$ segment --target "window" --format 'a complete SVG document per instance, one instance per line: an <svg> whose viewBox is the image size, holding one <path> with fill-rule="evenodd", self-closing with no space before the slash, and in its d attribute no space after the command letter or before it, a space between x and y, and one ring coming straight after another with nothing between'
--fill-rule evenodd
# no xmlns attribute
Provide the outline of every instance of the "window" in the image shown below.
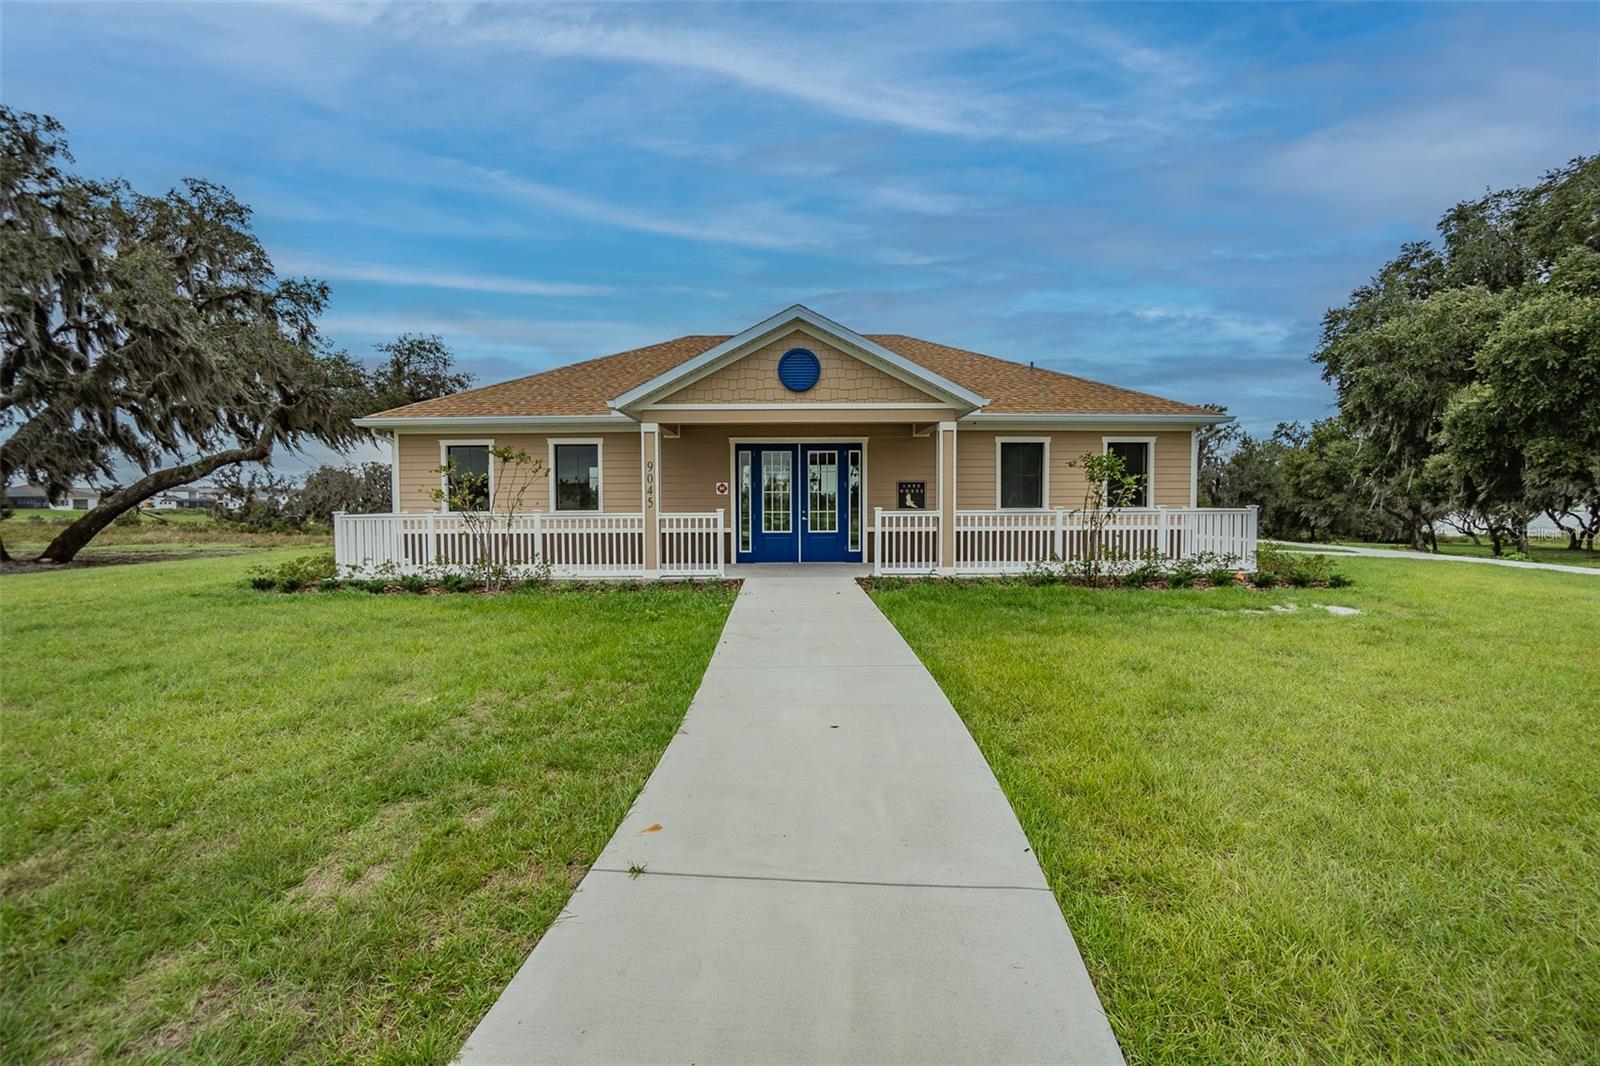
<svg viewBox="0 0 1600 1066"><path fill-rule="evenodd" d="M1109 439L1104 442L1106 453L1119 456L1122 460L1125 472L1138 479L1138 486L1120 498L1113 498L1108 485L1107 501L1109 505L1117 507L1143 508L1151 506L1151 452L1154 444L1149 440L1121 439Z"/></svg>
<svg viewBox="0 0 1600 1066"><path fill-rule="evenodd" d="M490 485L489 445L484 443L469 444L445 444L444 449L444 464L446 471L448 498L444 501L446 510L482 510L489 506Z"/></svg>
<svg viewBox="0 0 1600 1066"><path fill-rule="evenodd" d="M1044 440L1010 440L1000 439L997 443L999 453L998 462L999 468L998 505L1002 508L1041 508L1046 506L1045 496L1047 444Z"/></svg>
<svg viewBox="0 0 1600 1066"><path fill-rule="evenodd" d="M601 486L600 444L592 442L580 443L558 443L552 445L554 476L554 510L559 511L600 511Z"/></svg>

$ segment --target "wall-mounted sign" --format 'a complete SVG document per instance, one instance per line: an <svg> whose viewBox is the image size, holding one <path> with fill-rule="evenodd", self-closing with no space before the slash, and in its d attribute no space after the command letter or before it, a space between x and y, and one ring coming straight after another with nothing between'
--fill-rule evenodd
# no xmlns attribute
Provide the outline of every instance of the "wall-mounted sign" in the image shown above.
<svg viewBox="0 0 1600 1066"><path fill-rule="evenodd" d="M899 509L908 510L923 510L926 506L926 487L924 481L899 481L897 491L897 505Z"/></svg>
<svg viewBox="0 0 1600 1066"><path fill-rule="evenodd" d="M729 492L729 484L726 482L720 481L715 484L715 491L717 496L726 496Z"/></svg>

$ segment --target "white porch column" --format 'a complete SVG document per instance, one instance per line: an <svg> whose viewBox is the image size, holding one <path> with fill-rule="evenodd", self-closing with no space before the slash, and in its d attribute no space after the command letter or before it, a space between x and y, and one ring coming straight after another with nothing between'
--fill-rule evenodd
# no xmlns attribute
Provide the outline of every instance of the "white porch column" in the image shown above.
<svg viewBox="0 0 1600 1066"><path fill-rule="evenodd" d="M955 520L957 500L956 478L957 438L956 422L939 422L937 439L938 453L938 496L940 512L939 543L939 571L946 574L954 572L956 565L956 533Z"/></svg>
<svg viewBox="0 0 1600 1066"><path fill-rule="evenodd" d="M643 559L644 576L648 578L660 577L659 491L660 439L659 424L644 422L641 426L641 498L644 530Z"/></svg>
<svg viewBox="0 0 1600 1066"><path fill-rule="evenodd" d="M400 440L399 430L389 432L391 487L391 513L400 513L402 509L401 487Z"/></svg>

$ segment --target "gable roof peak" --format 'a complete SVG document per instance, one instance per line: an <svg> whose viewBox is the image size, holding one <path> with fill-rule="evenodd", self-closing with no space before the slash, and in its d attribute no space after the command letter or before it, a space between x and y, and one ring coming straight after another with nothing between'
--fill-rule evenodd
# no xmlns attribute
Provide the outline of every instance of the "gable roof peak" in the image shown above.
<svg viewBox="0 0 1600 1066"><path fill-rule="evenodd" d="M672 367L609 401L609 407L619 411L640 406L725 363L734 361L759 342L795 323L803 323L833 339L856 354L968 410L980 408L988 403L985 398L929 368L894 351L824 316L802 304L796 303L676 366Z"/></svg>

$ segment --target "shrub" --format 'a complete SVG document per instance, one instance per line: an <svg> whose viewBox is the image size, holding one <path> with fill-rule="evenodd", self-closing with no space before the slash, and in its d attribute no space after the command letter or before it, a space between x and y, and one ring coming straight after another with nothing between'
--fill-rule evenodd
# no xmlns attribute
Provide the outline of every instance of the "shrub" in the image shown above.
<svg viewBox="0 0 1600 1066"><path fill-rule="evenodd" d="M470 592L474 586L472 581L464 575L454 572L449 572L440 576L438 580L438 587L446 591L456 593Z"/></svg>
<svg viewBox="0 0 1600 1066"><path fill-rule="evenodd" d="M1258 550L1257 561L1259 569L1276 574L1286 582L1297 587L1330 584L1334 569L1334 560L1325 555L1285 552L1272 546L1264 546Z"/></svg>
<svg viewBox="0 0 1600 1066"><path fill-rule="evenodd" d="M1059 558L1053 553L1048 560L1035 561L1029 564L1024 573L1023 578L1026 583L1032 585L1054 585L1063 581L1062 564Z"/></svg>
<svg viewBox="0 0 1600 1066"><path fill-rule="evenodd" d="M1167 582L1169 587L1175 589L1193 587L1200 575L1200 567L1194 559L1184 559L1176 562L1172 565L1167 574Z"/></svg>
<svg viewBox="0 0 1600 1066"><path fill-rule="evenodd" d="M1206 579L1213 587L1227 587L1235 583L1234 571L1226 567L1215 567L1206 571Z"/></svg>
<svg viewBox="0 0 1600 1066"><path fill-rule="evenodd" d="M139 509L135 507L122 512L113 519L111 525L119 527L135 527L141 524Z"/></svg>
<svg viewBox="0 0 1600 1066"><path fill-rule="evenodd" d="M1129 588L1138 588L1158 579L1162 576L1163 571L1160 562L1152 558L1148 558L1121 574L1119 578L1120 583Z"/></svg>
<svg viewBox="0 0 1600 1066"><path fill-rule="evenodd" d="M1532 561L1533 557L1527 553L1519 551L1505 552L1500 558L1512 561Z"/></svg>
<svg viewBox="0 0 1600 1066"><path fill-rule="evenodd" d="M326 580L337 578L337 569L332 552L325 552L300 557L286 561L274 567L257 567L252 570L251 587L263 590L275 588L284 592L294 592L306 586L321 586Z"/></svg>
<svg viewBox="0 0 1600 1066"><path fill-rule="evenodd" d="M428 586L427 580L423 576L415 574L408 574L399 578L397 582L400 588L412 593L422 593Z"/></svg>
<svg viewBox="0 0 1600 1066"><path fill-rule="evenodd" d="M1273 572L1265 570L1258 570L1251 573L1249 577L1251 584L1258 588L1271 588L1276 586L1278 582L1278 576Z"/></svg>
<svg viewBox="0 0 1600 1066"><path fill-rule="evenodd" d="M1339 572L1334 572L1329 575L1328 580L1329 587L1336 588L1343 588L1353 585L1353 579L1347 575Z"/></svg>

